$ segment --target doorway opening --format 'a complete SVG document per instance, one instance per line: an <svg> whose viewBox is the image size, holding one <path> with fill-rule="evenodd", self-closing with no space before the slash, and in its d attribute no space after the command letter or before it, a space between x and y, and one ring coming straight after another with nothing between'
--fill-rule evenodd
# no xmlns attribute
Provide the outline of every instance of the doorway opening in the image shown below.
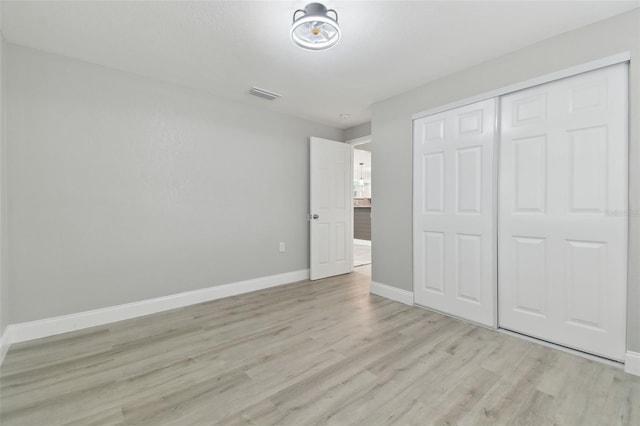
<svg viewBox="0 0 640 426"><path fill-rule="evenodd" d="M353 228L354 232L353 239L353 266L357 267L371 264L371 198L372 194L371 177L371 138L367 137L349 142L354 145L353 164Z"/></svg>

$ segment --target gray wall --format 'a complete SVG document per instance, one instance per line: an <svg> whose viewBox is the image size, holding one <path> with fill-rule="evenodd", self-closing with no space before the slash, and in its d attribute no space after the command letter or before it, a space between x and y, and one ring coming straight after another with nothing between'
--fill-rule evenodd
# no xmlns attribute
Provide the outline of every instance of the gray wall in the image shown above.
<svg viewBox="0 0 640 426"><path fill-rule="evenodd" d="M625 51L631 51L630 82L630 206L633 213L630 218L630 247L628 345L631 350L640 351L640 241L640 150L640 124L638 119L640 111L640 10L636 10L547 40L518 51L433 82L414 90L375 104L372 108L372 134L375 145L372 168L376 188L373 202L372 247L372 280L412 292L412 114L580 64Z"/></svg>
<svg viewBox="0 0 640 426"><path fill-rule="evenodd" d="M371 122L367 122L357 126L349 128L344 130L344 140L347 141L358 138L371 135Z"/></svg>
<svg viewBox="0 0 640 426"><path fill-rule="evenodd" d="M7 256L7 216L6 212L7 202L6 157L5 118L4 111L5 113L3 92L6 73L4 71L5 62L4 57L6 51L4 39L0 31L0 335L4 334L9 321L8 285L6 264Z"/></svg>
<svg viewBox="0 0 640 426"><path fill-rule="evenodd" d="M7 44L6 71L6 116L8 153L9 279L11 296L10 323L17 323L125 303L233 282L308 268L308 138L312 135L342 141L343 131L213 97L206 94L55 55ZM278 242L286 242L286 253L278 253Z"/></svg>

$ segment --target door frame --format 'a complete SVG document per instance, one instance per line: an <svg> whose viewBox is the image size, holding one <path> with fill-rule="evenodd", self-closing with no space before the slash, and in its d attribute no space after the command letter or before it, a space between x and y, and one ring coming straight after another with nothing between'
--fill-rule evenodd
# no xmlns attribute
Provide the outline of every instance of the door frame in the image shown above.
<svg viewBox="0 0 640 426"><path fill-rule="evenodd" d="M346 141L345 143L349 144L355 147L356 146L361 145L372 142L372 136L370 135L369 135L357 138Z"/></svg>
<svg viewBox="0 0 640 426"><path fill-rule="evenodd" d="M357 146L373 142L372 141L372 135L370 134L368 135L352 139L345 141L345 143L352 145L355 150ZM352 160L351 168L352 166L352 170L351 172L353 177L355 169L353 169L354 165ZM373 212L373 206L371 206L371 217ZM352 195L352 205L353 203L353 191L351 191ZM372 163L373 161L373 155L371 155ZM371 246L371 241L370 239L369 246ZM373 231L373 225L371 229ZM352 225L355 226L355 223Z"/></svg>
<svg viewBox="0 0 640 426"><path fill-rule="evenodd" d="M614 55L571 67L507 86L501 88L462 99L446 104L413 114L412 121L421 118L470 104L518 91L565 78L613 65L631 61L631 56L630 51L626 51Z"/></svg>
<svg viewBox="0 0 640 426"><path fill-rule="evenodd" d="M465 98L416 113L412 115L412 165L415 158L413 124L415 120L492 98L498 98L504 95L591 71L622 63L631 63L631 51L625 51L616 54L574 66L476 95ZM500 122L500 110L499 102L496 102L496 117L494 127L494 141L495 145L494 160L494 186L499 181L499 161L500 141L497 132ZM626 347L625 371L640 375L640 354L631 351ZM626 333L629 333L629 294L630 256L627 255L627 304ZM499 219L497 210L499 199L499 195L496 190L493 200L495 233L497 242L498 224ZM497 270L499 260L497 256L497 243L494 251L497 261L494 267L496 271L493 292L496 302L498 297L498 285ZM415 203L415 188L412 188L412 252L415 233L414 207ZM498 303L495 303L494 314L495 321L493 329L500 332L505 331L499 328ZM627 243L627 254L633 240L631 232L630 216L629 214L627 229L628 236ZM629 195L634 189L630 178L628 188ZM627 149L631 149L631 134L629 130L629 145ZM415 168L412 172L412 184L415 179ZM415 271L416 266L414 263L411 271ZM633 166L629 162L629 172ZM632 207L629 203L628 208L631 212ZM415 280L413 284L415 294ZM556 346L562 348L561 344ZM413 252L412 261L415 254ZM581 352L576 350L579 355Z"/></svg>

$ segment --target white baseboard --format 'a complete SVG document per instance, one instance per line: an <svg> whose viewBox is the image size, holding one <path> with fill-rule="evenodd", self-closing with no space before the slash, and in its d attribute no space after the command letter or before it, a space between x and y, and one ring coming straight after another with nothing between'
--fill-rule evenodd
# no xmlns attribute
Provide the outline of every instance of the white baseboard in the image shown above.
<svg viewBox="0 0 640 426"><path fill-rule="evenodd" d="M104 308L40 320L10 325L5 333L10 332L9 344L27 341L82 329L106 324L209 301L309 279L309 269L301 270L253 279L191 291Z"/></svg>
<svg viewBox="0 0 640 426"><path fill-rule="evenodd" d="M8 351L11 344L11 326L8 326L5 330L0 337L0 365L1 365Z"/></svg>
<svg viewBox="0 0 640 426"><path fill-rule="evenodd" d="M631 351L627 351L625 359L625 372L635 375L640 376L640 353Z"/></svg>
<svg viewBox="0 0 640 426"><path fill-rule="evenodd" d="M414 305L414 296L413 292L411 292L374 281L371 281L370 285L369 292L404 304L412 306Z"/></svg>

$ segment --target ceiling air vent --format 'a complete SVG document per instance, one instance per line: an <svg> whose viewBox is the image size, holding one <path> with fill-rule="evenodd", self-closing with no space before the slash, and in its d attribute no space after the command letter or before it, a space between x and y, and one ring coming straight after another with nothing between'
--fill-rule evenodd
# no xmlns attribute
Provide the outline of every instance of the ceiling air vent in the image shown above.
<svg viewBox="0 0 640 426"><path fill-rule="evenodd" d="M270 92L266 90L255 87L253 87L249 92L249 94L258 97L271 101L281 97L281 95L274 93Z"/></svg>

